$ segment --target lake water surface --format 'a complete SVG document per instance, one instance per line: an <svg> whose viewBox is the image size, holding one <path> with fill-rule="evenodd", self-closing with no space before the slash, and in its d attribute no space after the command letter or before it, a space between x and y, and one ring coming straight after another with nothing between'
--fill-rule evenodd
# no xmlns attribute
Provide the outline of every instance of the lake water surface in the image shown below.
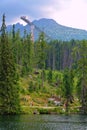
<svg viewBox="0 0 87 130"><path fill-rule="evenodd" d="M18 115L14 116L0 116L0 130L87 130L87 116L77 115L63 116L65 115Z"/></svg>

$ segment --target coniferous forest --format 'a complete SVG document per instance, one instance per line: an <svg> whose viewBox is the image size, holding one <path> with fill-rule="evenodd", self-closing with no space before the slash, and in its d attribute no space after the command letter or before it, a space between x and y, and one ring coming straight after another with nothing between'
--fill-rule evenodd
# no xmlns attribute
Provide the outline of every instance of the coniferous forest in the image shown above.
<svg viewBox="0 0 87 130"><path fill-rule="evenodd" d="M40 106L54 107L55 105L55 111L59 113L68 112L87 114L87 40L80 40L82 41L72 39L71 41L65 41L51 40L47 41L43 32L40 33L37 41L32 42L31 34L28 34L26 30L24 30L24 35L22 38L20 35L20 30L16 31L15 30L15 25L13 25L13 27L10 33L9 34L6 30L6 22L5 15L3 15L2 20L1 32L0 39L0 114L12 114L27 113L25 112L31 113L35 112L31 106L35 106L35 110L39 111L39 113L48 113L50 112L45 110L45 112L41 110ZM55 99L55 101L54 101L50 99ZM57 104L54 104L56 100ZM58 101L60 101L59 105Z"/></svg>

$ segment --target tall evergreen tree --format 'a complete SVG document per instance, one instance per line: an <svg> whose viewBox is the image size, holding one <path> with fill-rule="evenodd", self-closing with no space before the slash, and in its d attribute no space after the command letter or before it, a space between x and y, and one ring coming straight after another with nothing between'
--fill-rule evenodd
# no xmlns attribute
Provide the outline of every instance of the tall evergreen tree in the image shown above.
<svg viewBox="0 0 87 130"><path fill-rule="evenodd" d="M80 93L80 97L79 95L82 107L82 113L86 114L85 113L87 114L87 41L83 40L84 41L79 42L78 46L77 44L76 52L78 52L79 57L77 63L77 72L78 76L77 74L79 80L78 83L79 87L78 85L79 89L80 91L81 89Z"/></svg>
<svg viewBox="0 0 87 130"><path fill-rule="evenodd" d="M9 42L8 35L7 37L6 30L5 19L5 15L4 13L2 20L2 25L1 29L2 31L0 45L0 100L1 104L0 104L1 106L0 113L5 114L5 113L8 114L15 114L19 112L20 111L20 107L19 92L18 78L18 74L17 76L15 65L13 56L11 48L11 44Z"/></svg>
<svg viewBox="0 0 87 130"><path fill-rule="evenodd" d="M65 69L67 70L64 71L63 80L63 88L64 96L66 100L65 104L66 110L67 113L69 109L69 103L72 102L73 98L73 93L72 95L73 89L73 78L74 78L72 70Z"/></svg>
<svg viewBox="0 0 87 130"><path fill-rule="evenodd" d="M23 49L22 53L23 57L23 71L22 69L23 73L28 74L30 71L31 73L33 68L34 64L33 66L34 56L34 44L31 40L31 39L30 35L29 35L25 36L25 38L23 40L23 47L22 45Z"/></svg>
<svg viewBox="0 0 87 130"><path fill-rule="evenodd" d="M44 33L42 32L39 37L39 39L37 43L37 60L38 68L43 69L45 68L46 54L46 43L44 35Z"/></svg>
<svg viewBox="0 0 87 130"><path fill-rule="evenodd" d="M42 69L41 75L42 79L42 85L43 87L44 79L44 72L46 60L46 43L44 35L44 33L42 32L39 37L39 39L37 45L37 64L38 68Z"/></svg>

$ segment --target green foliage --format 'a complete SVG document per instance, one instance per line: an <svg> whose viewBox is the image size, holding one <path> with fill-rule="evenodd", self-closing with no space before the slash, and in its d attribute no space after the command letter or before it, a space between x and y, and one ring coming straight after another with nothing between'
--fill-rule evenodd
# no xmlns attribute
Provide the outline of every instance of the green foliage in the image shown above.
<svg viewBox="0 0 87 130"><path fill-rule="evenodd" d="M5 17L3 14L2 33L0 44L0 97L1 105L1 109L0 113L7 114L15 114L20 112L20 108L19 93L18 77L18 73L17 75L16 71L13 55L11 49L11 48L8 37L5 32Z"/></svg>
<svg viewBox="0 0 87 130"><path fill-rule="evenodd" d="M77 44L76 49L74 53L77 55L78 53L79 58L77 60L77 65L78 65L77 69L76 73L77 72L78 81L77 88L79 89L77 89L79 93L79 98L81 102L82 106L82 113L87 113L87 41L84 40L82 41L81 42Z"/></svg>
<svg viewBox="0 0 87 130"><path fill-rule="evenodd" d="M29 92L34 92L35 91L35 87L32 81L29 83L29 89L28 87Z"/></svg>
<svg viewBox="0 0 87 130"><path fill-rule="evenodd" d="M48 78L47 78L49 83L52 83L53 75L53 73L51 69L49 69L48 74Z"/></svg>
<svg viewBox="0 0 87 130"><path fill-rule="evenodd" d="M39 39L36 44L36 55L37 61L37 65L40 69L44 69L45 68L46 54L46 43L44 35L44 33L42 32L39 37Z"/></svg>
<svg viewBox="0 0 87 130"><path fill-rule="evenodd" d="M66 70L65 69L64 74L63 80L64 88L63 87L65 98L69 98L71 96L72 92L72 88L70 80L70 75L68 70Z"/></svg>
<svg viewBox="0 0 87 130"><path fill-rule="evenodd" d="M79 99L81 102L81 79L79 77L76 85L76 92Z"/></svg>
<svg viewBox="0 0 87 130"><path fill-rule="evenodd" d="M63 79L63 83L64 87L63 85L63 91L64 93L63 94L66 100L66 104L65 102L66 108L66 112L68 112L69 106L70 101L72 104L73 98L73 78L74 78L72 70L70 70L66 69L64 72Z"/></svg>
<svg viewBox="0 0 87 130"><path fill-rule="evenodd" d="M30 81L29 84L28 90L30 93L37 92L37 94L40 90L41 83L34 81Z"/></svg>
<svg viewBox="0 0 87 130"><path fill-rule="evenodd" d="M66 100L66 104L69 106L73 99L73 95L75 95L78 100L79 97L79 100L82 105L84 113L87 111L87 41L85 40L80 41L76 40L66 41L68 42L55 40L49 42L49 45L45 39L45 36L43 32L39 35L39 39L34 43L32 42L31 37L32 36L28 35L26 30L24 30L24 37L20 37L20 30L15 31L15 26L14 24L12 30L9 35L6 33L5 16L3 14L3 18L1 30L2 32L0 38L0 112L9 114L14 113L18 113L20 110L20 102L19 93L26 95L27 94L33 95L33 94L37 93L37 95L42 94L47 94L51 96L54 95L59 95L62 97ZM29 82L24 84L20 83L22 87L20 90L18 82L20 77L25 79L29 78L27 82ZM38 70L36 74L34 74L34 70ZM35 95L34 97L34 101L36 99ZM31 75L31 78L28 77ZM21 79L20 82L22 82ZM76 82L75 80L76 77Z"/></svg>

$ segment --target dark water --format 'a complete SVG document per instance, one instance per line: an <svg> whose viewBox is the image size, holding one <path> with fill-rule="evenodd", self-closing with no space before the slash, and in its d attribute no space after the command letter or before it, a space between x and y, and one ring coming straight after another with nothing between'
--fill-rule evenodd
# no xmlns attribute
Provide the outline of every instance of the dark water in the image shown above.
<svg viewBox="0 0 87 130"><path fill-rule="evenodd" d="M0 116L0 130L87 130L87 116L77 115L68 116L60 115L62 116L56 115L24 115L18 116L19 115L15 116Z"/></svg>

